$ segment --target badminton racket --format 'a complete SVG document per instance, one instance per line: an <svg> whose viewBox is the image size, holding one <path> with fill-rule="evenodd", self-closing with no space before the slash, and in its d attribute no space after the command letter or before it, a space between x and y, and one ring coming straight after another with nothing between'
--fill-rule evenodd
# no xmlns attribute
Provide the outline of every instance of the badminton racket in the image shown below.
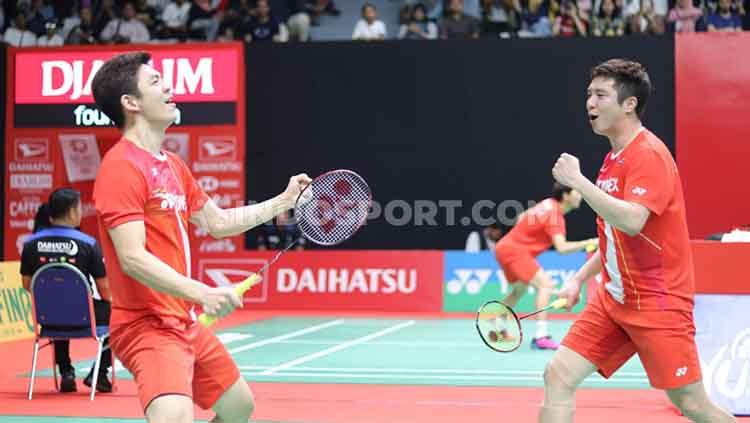
<svg viewBox="0 0 750 423"><path fill-rule="evenodd" d="M567 299L561 298L554 301L547 306L531 313L520 316L510 307L499 301L491 301L487 302L480 307L476 316L476 328L482 341L492 350L500 352L511 352L517 349L522 343L523 337L523 333L520 321L527 318L551 309L559 309L567 306Z"/></svg>
<svg viewBox="0 0 750 423"><path fill-rule="evenodd" d="M262 281L261 275L287 251L304 238L318 245L329 246L340 244L354 235L365 222L368 215L372 200L371 190L362 177L350 170L339 169L327 172L315 178L302 191L295 202L294 216L301 235L277 254L258 271L241 282L234 285L235 292L241 297L250 289ZM197 319L203 326L209 326L216 322L216 317L202 313Z"/></svg>

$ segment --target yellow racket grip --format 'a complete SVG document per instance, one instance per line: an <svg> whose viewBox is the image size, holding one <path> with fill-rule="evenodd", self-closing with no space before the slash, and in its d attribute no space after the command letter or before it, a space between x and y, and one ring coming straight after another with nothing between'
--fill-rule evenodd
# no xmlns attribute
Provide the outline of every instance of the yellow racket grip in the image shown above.
<svg viewBox="0 0 750 423"><path fill-rule="evenodd" d="M259 274L254 274L234 286L235 293L241 298L250 288L257 284L262 280ZM204 313L201 313L198 318L199 323L206 327L213 325L218 319L218 318L214 316L210 316Z"/></svg>
<svg viewBox="0 0 750 423"><path fill-rule="evenodd" d="M551 303L550 306L554 309L560 309L566 307L568 302L566 298L559 298Z"/></svg>

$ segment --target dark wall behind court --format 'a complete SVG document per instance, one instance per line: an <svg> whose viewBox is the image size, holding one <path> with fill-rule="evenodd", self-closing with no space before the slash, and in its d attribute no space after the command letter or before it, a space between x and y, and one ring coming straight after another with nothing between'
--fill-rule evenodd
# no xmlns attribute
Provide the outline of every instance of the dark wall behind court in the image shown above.
<svg viewBox="0 0 750 423"><path fill-rule="evenodd" d="M475 222L461 226L460 217L471 216L471 208L478 200L517 200L524 204L545 198L552 183L551 166L562 151L579 156L584 174L593 180L609 145L607 140L592 133L585 114L585 92L591 66L611 57L628 57L646 64L656 89L643 122L674 150L674 43L671 37L650 38L630 37L617 39L478 40L474 41L394 42L372 44L324 43L277 45L250 45L247 49L247 183L249 199L261 200L282 192L290 175L302 171L315 175L332 168L349 168L361 174L371 186L375 200L383 206L397 199L413 205L416 200L462 201L453 225L449 225L445 208L436 217L437 225L390 225L383 216L370 222L342 248L407 249L462 249L469 231L481 228ZM578 239L595 235L594 213L587 206L567 216L568 238ZM248 247L253 247L253 232L248 237ZM497 210L485 209L484 216L492 215Z"/></svg>

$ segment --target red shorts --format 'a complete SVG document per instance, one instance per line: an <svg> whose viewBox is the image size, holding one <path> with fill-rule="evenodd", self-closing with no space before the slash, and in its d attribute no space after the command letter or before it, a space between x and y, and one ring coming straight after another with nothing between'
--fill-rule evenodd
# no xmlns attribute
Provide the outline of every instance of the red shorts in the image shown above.
<svg viewBox="0 0 750 423"><path fill-rule="evenodd" d="M510 283L520 282L529 283L541 268L536 259L529 253L517 251L514 247L498 245L495 251L496 258L505 275L507 281Z"/></svg>
<svg viewBox="0 0 750 423"><path fill-rule="evenodd" d="M177 394L191 397L196 404L205 410L211 408L224 392L232 386L240 377L239 369L223 345L211 331L196 322L187 325L174 319L163 320L153 317L145 317L133 323L116 328L111 334L110 346L114 354L134 376L142 406L145 411L152 400L164 394Z"/></svg>
<svg viewBox="0 0 750 423"><path fill-rule="evenodd" d="M608 378L637 352L647 374L652 387L663 390L674 389L702 380L701 369L695 339L695 329L692 312L676 310L636 310L624 307L618 303L603 289L599 289L596 294L590 298L582 314L575 322L561 344L577 352L598 367L598 371L603 377Z"/></svg>

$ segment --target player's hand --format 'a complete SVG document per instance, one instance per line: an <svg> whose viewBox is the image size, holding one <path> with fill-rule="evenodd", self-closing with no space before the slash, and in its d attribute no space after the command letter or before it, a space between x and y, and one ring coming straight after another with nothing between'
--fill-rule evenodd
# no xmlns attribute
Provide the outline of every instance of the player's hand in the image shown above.
<svg viewBox="0 0 750 423"><path fill-rule="evenodd" d="M580 297L581 283L573 278L564 283L562 287L556 292L557 298L563 298L567 299L567 304L565 308L568 312L580 301Z"/></svg>
<svg viewBox="0 0 750 423"><path fill-rule="evenodd" d="M302 173L291 177L289 181L288 185L286 189L282 195L285 199L289 208L293 207L298 197L304 188L312 182L312 179L306 174Z"/></svg>
<svg viewBox="0 0 750 423"><path fill-rule="evenodd" d="M208 287L208 288L201 301L201 305L204 313L211 316L220 318L226 316L238 307L242 307L242 301L235 291L232 287Z"/></svg>
<svg viewBox="0 0 750 423"><path fill-rule="evenodd" d="M576 188L576 184L583 176L581 172L579 159L574 156L567 153L562 153L553 167L552 172L554 179L561 184L571 188Z"/></svg>

